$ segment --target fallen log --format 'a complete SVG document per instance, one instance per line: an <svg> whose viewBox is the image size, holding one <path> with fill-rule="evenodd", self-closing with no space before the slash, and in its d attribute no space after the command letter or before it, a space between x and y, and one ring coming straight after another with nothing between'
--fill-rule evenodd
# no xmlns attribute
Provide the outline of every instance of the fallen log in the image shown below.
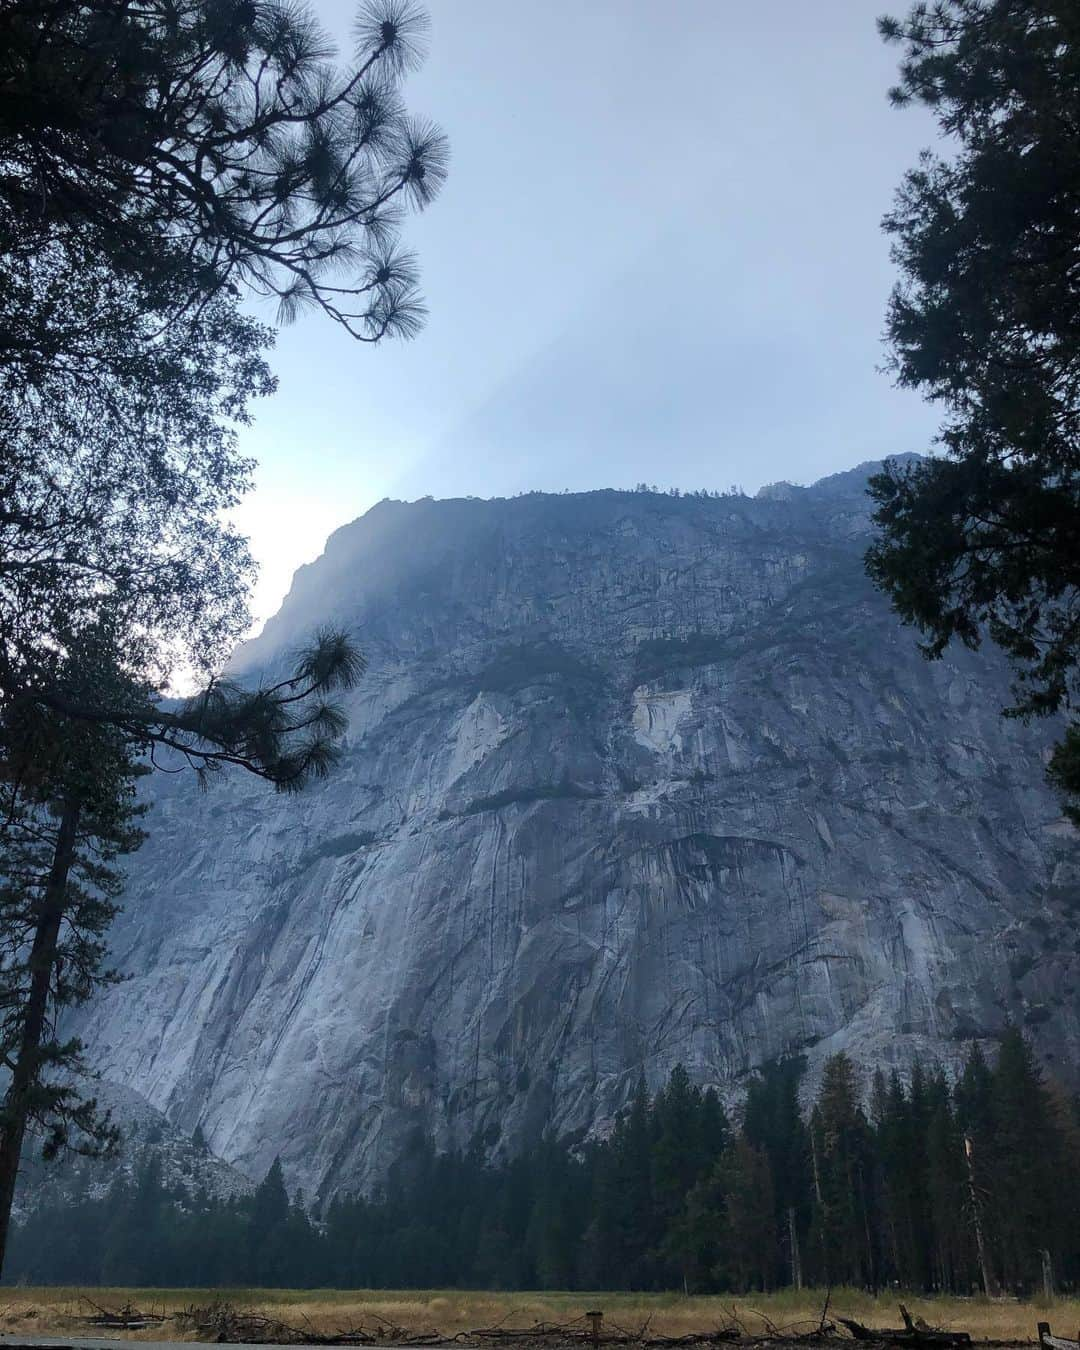
<svg viewBox="0 0 1080 1350"><path fill-rule="evenodd" d="M929 1327L920 1319L912 1319L906 1307L900 1304L900 1312L905 1325L901 1328L869 1328L854 1319L836 1316L835 1320L845 1327L855 1340L899 1346L923 1347L927 1350L937 1347L957 1347L971 1344L971 1333L942 1330ZM1073 1346L1069 1350L1080 1350L1080 1347Z"/></svg>
<svg viewBox="0 0 1080 1350"><path fill-rule="evenodd" d="M628 1345L654 1347L658 1350L677 1350L681 1347L705 1346L741 1340L741 1332L736 1328L718 1328L704 1333L689 1333L677 1336L649 1335L626 1331L603 1332L596 1338L591 1328L584 1328L540 1323L530 1328L478 1328L457 1334L456 1340L491 1340L504 1344L519 1342L529 1343L539 1339L550 1338L560 1341L609 1346Z"/></svg>
<svg viewBox="0 0 1080 1350"><path fill-rule="evenodd" d="M1037 1329L1040 1346L1045 1350L1080 1350L1080 1339L1075 1340L1053 1335L1048 1322L1038 1322Z"/></svg>
<svg viewBox="0 0 1080 1350"><path fill-rule="evenodd" d="M861 1341L873 1341L879 1338L879 1333L871 1330L856 1320L836 1315L836 1321L846 1328L854 1339Z"/></svg>
<svg viewBox="0 0 1080 1350"><path fill-rule="evenodd" d="M149 1313L138 1310L129 1301L117 1310L112 1310L97 1304L85 1295L81 1295L80 1300L96 1311L80 1319L88 1325L119 1330L139 1330L160 1325L169 1319L164 1314Z"/></svg>

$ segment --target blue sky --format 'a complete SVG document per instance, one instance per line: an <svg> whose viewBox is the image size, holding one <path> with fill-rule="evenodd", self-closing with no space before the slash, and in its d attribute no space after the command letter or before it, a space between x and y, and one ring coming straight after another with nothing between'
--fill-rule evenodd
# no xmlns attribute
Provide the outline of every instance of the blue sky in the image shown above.
<svg viewBox="0 0 1080 1350"><path fill-rule="evenodd" d="M885 101L898 56L875 36L876 7L861 0L755 0L434 0L429 60L405 88L408 106L439 121L452 141L451 175L441 198L405 230L422 263L430 323L414 342L364 348L312 314L282 332L273 359L281 387L244 434L244 448L260 460L256 489L238 514L263 568L253 607L259 620L275 611L296 566L317 556L328 533L385 496L405 498L620 486L757 487L782 478L803 483L868 458L929 447L937 414L880 374L882 311L894 276L879 223L900 177L934 133L923 113L893 111ZM312 8L346 48L353 9L347 0L316 0Z"/></svg>

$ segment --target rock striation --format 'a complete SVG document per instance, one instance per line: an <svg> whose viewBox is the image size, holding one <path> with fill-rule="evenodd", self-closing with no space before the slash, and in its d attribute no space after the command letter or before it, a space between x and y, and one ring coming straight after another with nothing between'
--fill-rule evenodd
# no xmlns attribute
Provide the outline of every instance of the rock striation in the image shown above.
<svg viewBox="0 0 1080 1350"><path fill-rule="evenodd" d="M417 1128L448 1148L476 1139L505 1152L546 1130L565 1135L605 1129L641 1074L656 1086L677 1062L729 1094L768 1057L801 1052L814 1072L841 1048L865 1066L904 1066L915 1055L955 1062L972 1038L993 1038L1010 1019L1029 1028L1044 1059L1070 1082L1078 1041L1077 844L1042 776L1053 728L1002 721L1009 676L989 651L927 663L861 573L867 528L866 466L802 489L783 484L752 499L617 492L381 504L331 537L322 558L299 571L281 611L235 659L238 674L268 672L319 623L345 623L361 637L371 671L348 701L350 728L343 763L330 780L297 798L276 797L239 774L201 791L186 775L154 777L148 842L131 863L125 911L113 930L114 961L130 978L82 1013L77 1028L106 1077L140 1093L188 1135L198 1124L214 1152L254 1177L280 1153L290 1182L318 1195L373 1183Z"/></svg>

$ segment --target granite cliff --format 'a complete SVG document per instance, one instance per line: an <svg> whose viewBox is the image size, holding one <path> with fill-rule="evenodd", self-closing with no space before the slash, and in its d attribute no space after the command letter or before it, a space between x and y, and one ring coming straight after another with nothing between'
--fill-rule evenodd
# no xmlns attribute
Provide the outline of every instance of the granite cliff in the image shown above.
<svg viewBox="0 0 1080 1350"><path fill-rule="evenodd" d="M827 1054L844 1048L866 1066L904 1064L915 1054L954 1062L971 1038L993 1038L1010 1018L1029 1028L1044 1059L1068 1079L1079 1042L1076 842L1042 776L1053 728L1001 721L1009 677L988 651L927 663L861 575L866 526L865 467L803 489L783 485L748 499L609 492L494 500L386 502L332 536L321 559L298 572L280 614L235 659L238 672L267 671L320 622L347 623L365 646L371 671L349 700L350 727L343 763L332 779L294 800L236 774L203 792L186 775L154 777L149 842L131 864L125 911L112 934L115 961L131 977L84 1012L77 1026L108 1079L139 1092L185 1133L200 1125L213 1151L254 1177L280 1152L290 1182L321 1193L371 1182L418 1127L447 1147L480 1136L496 1151L548 1129L562 1135L605 1128L642 1072L656 1085L677 1062L731 1094L754 1065L785 1052L805 1053L813 1074Z"/></svg>

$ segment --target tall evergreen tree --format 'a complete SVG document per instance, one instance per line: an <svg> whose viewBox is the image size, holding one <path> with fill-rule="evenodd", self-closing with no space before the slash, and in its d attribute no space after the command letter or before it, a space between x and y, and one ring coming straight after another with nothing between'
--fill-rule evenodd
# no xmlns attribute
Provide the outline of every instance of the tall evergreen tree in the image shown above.
<svg viewBox="0 0 1080 1350"><path fill-rule="evenodd" d="M954 1111L948 1081L940 1066L929 1081L925 1150L927 1157L927 1199L933 1242L931 1257L931 1287L940 1290L965 1291L973 1284L973 1248L969 1224L964 1221L966 1195L963 1141Z"/></svg>
<svg viewBox="0 0 1080 1350"><path fill-rule="evenodd" d="M566 1150L549 1141L543 1141L532 1157L533 1197L526 1238L534 1285L544 1289L566 1289L574 1286L577 1276L577 1238L587 1217L586 1192L581 1167L573 1162Z"/></svg>
<svg viewBox="0 0 1080 1350"><path fill-rule="evenodd" d="M1005 1286L1017 1290L1031 1290L1041 1281L1041 1253L1062 1228L1058 1199L1063 1160L1053 1122L1051 1104L1031 1048L1015 1026L1005 1031L993 1076L994 1142L994 1211L999 1268Z"/></svg>
<svg viewBox="0 0 1080 1350"><path fill-rule="evenodd" d="M992 1075L978 1042L973 1042L962 1073L954 1089L957 1121L963 1140L965 1162L966 1210L975 1242L979 1276L986 1294L993 1297L998 1291L994 1254L994 1238L996 1174L996 1117Z"/></svg>
<svg viewBox="0 0 1080 1350"><path fill-rule="evenodd" d="M727 1217L728 1192L731 1178L723 1155L705 1176L699 1178L687 1195L682 1212L669 1224L663 1242L663 1252L669 1268L676 1273L684 1291L688 1293L708 1292L725 1279L730 1242L730 1230Z"/></svg>
<svg viewBox="0 0 1080 1350"><path fill-rule="evenodd" d="M775 1227L786 1249L790 1282L799 1287L802 1282L802 1250L809 1224L812 1181L809 1137L799 1104L798 1093L805 1066L803 1059L792 1058L769 1063L749 1082L743 1115L743 1131L749 1143L765 1152L768 1158L775 1200Z"/></svg>
<svg viewBox="0 0 1080 1350"><path fill-rule="evenodd" d="M251 1283L262 1286L273 1286L285 1283L290 1254L289 1236L290 1204L284 1181L280 1158L275 1157L263 1180L254 1193L249 1231L248 1258Z"/></svg>
<svg viewBox="0 0 1080 1350"><path fill-rule="evenodd" d="M609 1144L601 1150L596 1162L594 1216L590 1229L586 1267L596 1287L624 1288L647 1287L652 1279L647 1254L659 1240L658 1223L654 1208L652 1185L652 1137L651 1104L643 1077L637 1083L628 1111L618 1120Z"/></svg>
<svg viewBox="0 0 1080 1350"><path fill-rule="evenodd" d="M655 1205L662 1221L668 1221L680 1212L687 1194L697 1179L705 1172L710 1157L704 1133L703 1094L692 1082L684 1066L678 1063L653 1104L652 1191Z"/></svg>
<svg viewBox="0 0 1080 1350"><path fill-rule="evenodd" d="M811 1146L814 1159L816 1202L812 1243L818 1262L819 1276L825 1284L876 1285L877 1265L873 1239L871 1212L871 1151L869 1126L860 1103L856 1071L850 1059L842 1053L830 1057L825 1063L821 1085L811 1121Z"/></svg>
<svg viewBox="0 0 1080 1350"><path fill-rule="evenodd" d="M719 1165L725 1184L725 1212L718 1259L715 1273L721 1286L742 1293L757 1289L766 1292L777 1284L778 1254L776 1204L771 1166L766 1151L753 1146L743 1134L733 1142Z"/></svg>
<svg viewBox="0 0 1080 1350"><path fill-rule="evenodd" d="M10 710L4 726L8 773L0 791L4 806L0 835L0 1052L10 1073L0 1105L0 1264L2 1268L18 1168L28 1125L37 1127L47 1159L68 1145L89 1153L113 1145L116 1131L97 1113L94 1098L81 1098L69 1075L83 1066L79 1041L58 1036L57 1016L66 1007L83 1002L111 976L103 969L104 935L115 913L120 877L113 864L142 841L132 792L140 770L124 737L111 726L68 726L62 719L35 717ZM60 681L117 687L128 683L114 665L109 634L94 631L65 659Z"/></svg>
<svg viewBox="0 0 1080 1350"><path fill-rule="evenodd" d="M890 596L900 617L925 633L927 655L940 656L953 637L974 648L988 635L1014 661L1019 679L1013 712L1042 715L1075 703L1080 640L1077 612L1080 560L1074 543L1080 531L1080 326L1080 280L1074 263L1080 239L1080 34L1074 0L919 0L904 19L880 19L881 35L904 49L894 104L927 106L949 142L941 154L926 152L905 177L885 223L902 276L889 305L886 328L898 381L940 403L946 418L939 438L947 453L913 465L891 465L871 483L881 535L867 556L870 575ZM1070 794L1080 791L1080 725L1071 725L1050 768L1057 784Z"/></svg>

